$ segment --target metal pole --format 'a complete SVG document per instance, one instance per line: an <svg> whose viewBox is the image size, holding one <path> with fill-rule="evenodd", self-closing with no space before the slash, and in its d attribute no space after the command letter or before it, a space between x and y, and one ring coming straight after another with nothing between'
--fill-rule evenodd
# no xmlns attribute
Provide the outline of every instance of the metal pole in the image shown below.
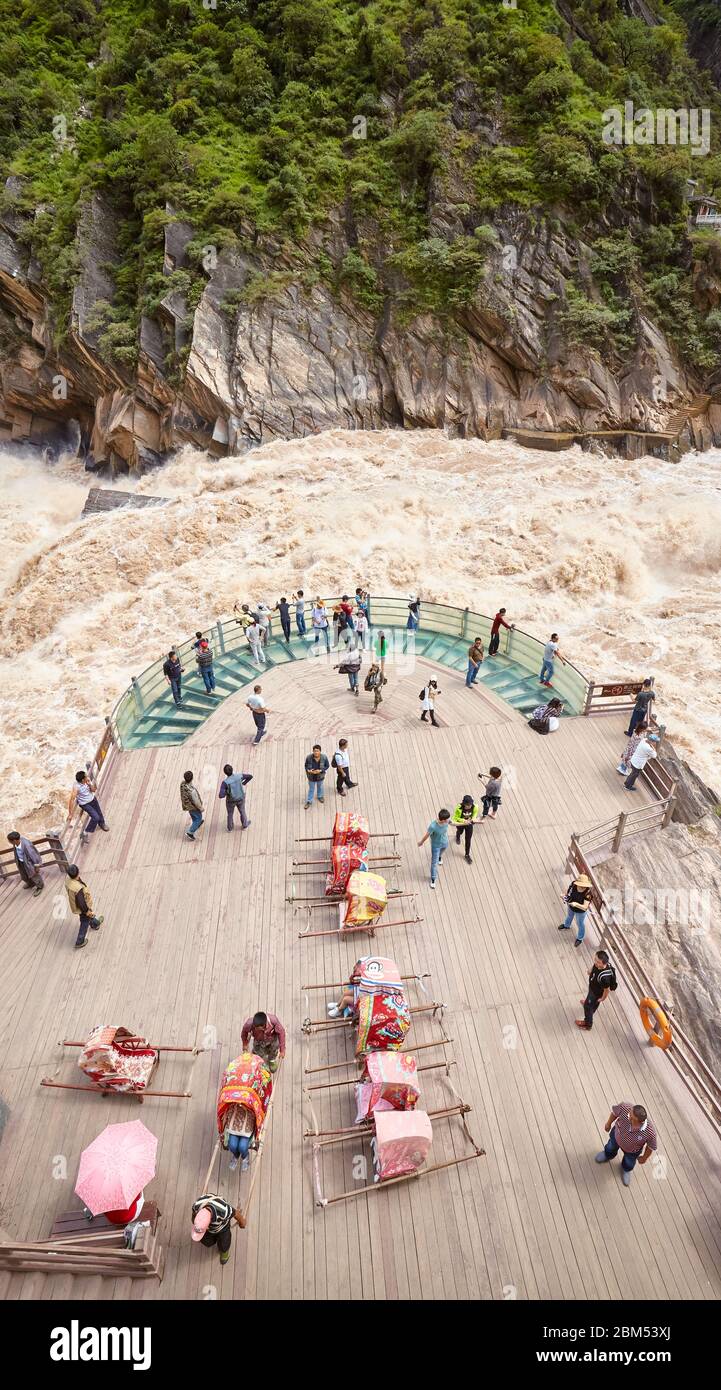
<svg viewBox="0 0 721 1390"><path fill-rule="evenodd" d="M219 648L221 653L225 653L225 645L222 622L219 619L216 624L216 628L218 639Z"/></svg>

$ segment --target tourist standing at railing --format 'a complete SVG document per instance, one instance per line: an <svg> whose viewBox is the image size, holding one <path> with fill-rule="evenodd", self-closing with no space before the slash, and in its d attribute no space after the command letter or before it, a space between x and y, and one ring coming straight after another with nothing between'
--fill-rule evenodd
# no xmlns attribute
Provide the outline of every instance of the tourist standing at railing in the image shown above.
<svg viewBox="0 0 721 1390"><path fill-rule="evenodd" d="M104 921L104 917L95 915L93 911L93 899L87 884L80 877L78 866L69 864L65 881L66 891L71 911L74 915L79 917L79 927L75 945L76 949L83 947L86 943L88 929L98 930Z"/></svg>
<svg viewBox="0 0 721 1390"><path fill-rule="evenodd" d="M593 891L590 879L586 875L580 874L572 881L563 899L568 907L567 915L563 923L558 926L559 931L569 930L575 923L576 932L575 947L580 946L584 940L587 914L592 902Z"/></svg>
<svg viewBox="0 0 721 1390"><path fill-rule="evenodd" d="M265 647L272 636L271 609L263 602L256 604L257 619L261 628L263 644Z"/></svg>
<svg viewBox="0 0 721 1390"><path fill-rule="evenodd" d="M295 603L295 607L296 623L298 635L302 637L306 635L305 604L303 590L299 589L296 593L292 594L291 601Z"/></svg>
<svg viewBox="0 0 721 1390"><path fill-rule="evenodd" d="M313 630L315 634L315 646L319 644L322 635L325 641L326 653L329 654L330 650L329 621L327 610L320 597L317 597L313 606L311 618Z"/></svg>
<svg viewBox="0 0 721 1390"><path fill-rule="evenodd" d="M630 737L641 723L649 725L652 713L651 706L656 697L653 687L651 678L646 678L643 683L642 689L636 694L634 707L632 711L626 735Z"/></svg>
<svg viewBox="0 0 721 1390"><path fill-rule="evenodd" d="M628 775L631 757L648 730L648 726L645 722L637 725L634 734L628 740L616 771L621 774Z"/></svg>
<svg viewBox="0 0 721 1390"><path fill-rule="evenodd" d="M357 586L355 593L355 600L357 608L365 613L366 620L370 620L369 608L370 602L370 596L369 591L365 589L361 586Z"/></svg>
<svg viewBox="0 0 721 1390"><path fill-rule="evenodd" d="M26 889L33 889L35 897L40 894L44 886L44 882L42 874L42 858L31 841L16 831L10 831L7 837L12 848L16 867Z"/></svg>
<svg viewBox="0 0 721 1390"><path fill-rule="evenodd" d="M163 673L171 689L174 701L177 706L182 705L181 682L183 668L176 650L172 649L168 652L168 656L163 665Z"/></svg>
<svg viewBox="0 0 721 1390"><path fill-rule="evenodd" d="M280 615L281 626L286 643L290 643L291 625L290 608L286 598L283 596L275 606Z"/></svg>
<svg viewBox="0 0 721 1390"><path fill-rule="evenodd" d="M407 629L413 631L417 630L419 626L420 616L420 596L412 596L408 606L409 613L407 621Z"/></svg>
<svg viewBox="0 0 721 1390"><path fill-rule="evenodd" d="M259 666L267 664L263 648L263 641L261 625L257 622L253 621L245 628L245 634L250 647L255 664Z"/></svg>
<svg viewBox="0 0 721 1390"><path fill-rule="evenodd" d="M600 1004L608 997L609 993L617 988L617 981L614 967L610 963L608 953L604 950L599 950L594 957L594 961L589 974L589 985L585 999L581 1000L584 1010L584 1018L575 1020L576 1026L589 1032L593 1026L593 1017Z"/></svg>
<svg viewBox="0 0 721 1390"><path fill-rule="evenodd" d="M604 1149L595 1155L596 1163L605 1163L615 1158L620 1149L623 1153L622 1166L622 1179L625 1186L630 1185L632 1172L637 1161L643 1166L657 1149L658 1142L655 1128L644 1106L623 1102L613 1106L605 1126L609 1139Z"/></svg>
<svg viewBox="0 0 721 1390"><path fill-rule="evenodd" d="M216 682L215 681L212 650L206 640L202 639L199 643L196 658L196 662L205 686L206 693L214 695Z"/></svg>
<svg viewBox="0 0 721 1390"><path fill-rule="evenodd" d="M234 606L234 612L236 615L235 621L239 623L245 634L250 625L257 621L257 614L250 611L248 604L243 604L240 609L236 603Z"/></svg>
<svg viewBox="0 0 721 1390"><path fill-rule="evenodd" d="M516 626L505 621L506 607L501 607L495 615L492 625L488 652L489 658L495 655L498 650L500 642L500 628L503 627L512 632Z"/></svg>
<svg viewBox="0 0 721 1390"><path fill-rule="evenodd" d="M366 640L369 630L368 617L364 607L359 606L356 611L355 620L355 630L357 635L359 647L365 651L366 644Z"/></svg>
<svg viewBox="0 0 721 1390"><path fill-rule="evenodd" d="M629 773L623 784L625 789L632 790L639 775L649 761L656 758L657 754L654 745L659 744L659 736L651 734L641 739L631 756Z"/></svg>
<svg viewBox="0 0 721 1390"><path fill-rule="evenodd" d="M256 735L253 741L257 745L266 733L266 716L271 712L266 705L262 695L262 687L257 683L254 687L253 694L248 697L246 705L251 711L256 728Z"/></svg>
<svg viewBox="0 0 721 1390"><path fill-rule="evenodd" d="M204 822L202 798L198 789L194 784L192 771L186 771L180 786L181 809L189 813L191 820L190 826L184 831L187 837L194 841L196 832Z"/></svg>
<svg viewBox="0 0 721 1390"><path fill-rule="evenodd" d="M76 807L87 815L86 827L81 831L81 843L85 843L89 835L94 833L97 827L107 832L108 828L96 794L97 788L88 776L86 772L81 770L76 773L76 784L71 793L68 806L68 825L72 819Z"/></svg>
<svg viewBox="0 0 721 1390"><path fill-rule="evenodd" d="M540 684L550 688L555 668L555 659L560 660L564 665L566 661L560 650L558 643L558 633L552 633L549 641L545 644L542 665L539 680Z"/></svg>
<svg viewBox="0 0 721 1390"><path fill-rule="evenodd" d="M484 650L481 637L477 636L468 650L468 662L465 683L468 688L477 681L478 672L483 661L484 657Z"/></svg>

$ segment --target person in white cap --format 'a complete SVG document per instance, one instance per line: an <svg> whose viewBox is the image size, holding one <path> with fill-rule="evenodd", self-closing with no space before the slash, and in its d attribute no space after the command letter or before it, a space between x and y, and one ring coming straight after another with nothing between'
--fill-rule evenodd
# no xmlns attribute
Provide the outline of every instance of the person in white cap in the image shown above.
<svg viewBox="0 0 721 1390"><path fill-rule="evenodd" d="M192 1225L191 1230L191 1237L194 1242L201 1242L207 1247L218 1246L221 1264L226 1264L230 1258L231 1236L231 1223L234 1218L238 1221L238 1214L231 1204L217 1194L204 1194L193 1203L191 1214Z"/></svg>
<svg viewBox="0 0 721 1390"><path fill-rule="evenodd" d="M656 758L657 754L655 747L660 740L658 735L650 734L641 739L630 758L630 771L623 784L625 789L632 790L640 773L644 768L649 760Z"/></svg>

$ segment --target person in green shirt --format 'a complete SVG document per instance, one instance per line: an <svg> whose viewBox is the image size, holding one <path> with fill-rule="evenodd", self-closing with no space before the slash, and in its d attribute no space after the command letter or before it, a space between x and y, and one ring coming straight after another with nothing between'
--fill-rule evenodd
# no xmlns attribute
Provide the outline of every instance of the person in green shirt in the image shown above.
<svg viewBox="0 0 721 1390"><path fill-rule="evenodd" d="M435 889L436 883L436 872L442 861L443 852L448 846L448 823L451 818L448 809L441 809L438 813L437 819L430 823L424 836L418 843L420 848L429 838L431 842L431 867L430 886Z"/></svg>
<svg viewBox="0 0 721 1390"><path fill-rule="evenodd" d="M478 809L471 795L466 794L456 807L451 818L452 822L456 827L456 845L460 845L462 833L465 837L465 862L472 863L470 851L474 824L479 821Z"/></svg>

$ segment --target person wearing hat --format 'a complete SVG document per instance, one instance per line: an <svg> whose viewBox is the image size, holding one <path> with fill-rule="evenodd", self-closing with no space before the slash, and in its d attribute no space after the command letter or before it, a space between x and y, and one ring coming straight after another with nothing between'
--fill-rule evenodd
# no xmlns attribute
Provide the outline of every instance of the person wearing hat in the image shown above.
<svg viewBox="0 0 721 1390"><path fill-rule="evenodd" d="M568 910L564 922L559 925L558 930L568 930L575 922L576 930L575 946L580 946L585 936L586 915L592 900L592 887L590 879L586 875L580 874L572 881L563 900L568 904Z"/></svg>
<svg viewBox="0 0 721 1390"><path fill-rule="evenodd" d="M221 1265L226 1264L230 1258L231 1236L231 1223L234 1218L238 1222L238 1212L223 1198L215 1194L204 1194L193 1203L191 1211L191 1237L194 1242L200 1242L207 1247L218 1246Z"/></svg>
<svg viewBox="0 0 721 1390"><path fill-rule="evenodd" d="M41 869L42 859L32 842L16 831L10 831L7 838L12 848L16 867L26 889L33 889L35 897L39 895L43 889L44 883Z"/></svg>
<svg viewBox="0 0 721 1390"><path fill-rule="evenodd" d="M631 755L630 762L630 771L623 784L625 789L632 790L640 773L644 768L649 760L657 757L655 746L660 742L659 735L650 734L642 738Z"/></svg>
<svg viewBox="0 0 721 1390"><path fill-rule="evenodd" d="M426 722L429 714L432 727L438 727L435 715L435 703L437 696L441 693L438 689L436 680L431 678L420 693L420 697L422 704L422 708L420 717L422 722Z"/></svg>
<svg viewBox="0 0 721 1390"><path fill-rule="evenodd" d="M478 808L470 794L466 794L454 810L451 821L456 831L455 843L460 846L462 834L465 838L465 862L472 863L470 851L474 825L479 821Z"/></svg>
<svg viewBox="0 0 721 1390"><path fill-rule="evenodd" d="M82 948L86 943L87 932L89 927L97 931L104 920L103 916L95 916L93 912L93 903L90 891L86 883L80 877L78 865L73 864L68 866L65 886L71 912L79 918L79 925L78 934L75 944L76 948Z"/></svg>

